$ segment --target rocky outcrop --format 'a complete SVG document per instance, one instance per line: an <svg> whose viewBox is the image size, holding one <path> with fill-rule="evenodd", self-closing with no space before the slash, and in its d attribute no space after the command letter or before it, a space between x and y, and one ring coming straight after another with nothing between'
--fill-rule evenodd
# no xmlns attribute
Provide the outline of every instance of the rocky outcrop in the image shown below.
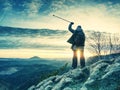
<svg viewBox="0 0 120 90"><path fill-rule="evenodd" d="M34 86L36 85L31 86L28 90L120 90L120 57L117 58L113 60L112 59L110 60L101 60L93 64L82 69L78 68L77 69L69 70L69 72L65 73L62 75L53 76L41 82L38 85Z"/></svg>

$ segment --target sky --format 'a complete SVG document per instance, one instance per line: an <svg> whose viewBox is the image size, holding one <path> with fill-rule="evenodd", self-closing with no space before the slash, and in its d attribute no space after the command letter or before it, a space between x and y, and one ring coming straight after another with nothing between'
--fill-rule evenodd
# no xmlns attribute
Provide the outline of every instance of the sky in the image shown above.
<svg viewBox="0 0 120 90"><path fill-rule="evenodd" d="M85 30L93 30L97 31L115 33L119 33L120 25L120 0L0 0L0 26L5 26L16 27L25 28L40 29L44 29L63 30L67 30L68 28L69 23L59 19L55 17L53 17L53 14L59 16L68 20L75 23L73 27L75 29L77 25L81 25L84 31ZM21 39L14 37L1 37L0 40L4 39L10 41L15 40L15 41L20 40L19 42L23 42L24 39L26 43L27 43L31 41L31 43L37 43L37 44L49 46L49 50L42 47L38 49L34 48L17 48L13 47L6 49L0 47L0 57L15 57L15 58L19 57L26 58L34 56L39 56L43 58L55 58L60 57L60 58L64 57L68 57L73 54L72 53L71 49L70 51L70 47L71 46L66 43L67 38L71 36L70 32L67 37L62 37L61 39L54 37L47 37L47 39L46 40L46 36L43 38L29 38L27 37L23 39L23 37ZM58 50L56 46L58 46L61 48L65 47L64 49ZM50 47L52 44L51 42L54 42L54 46ZM86 53L86 56L90 56L89 53ZM44 42L38 42L42 40ZM9 40L10 38L14 38L10 40ZM10 43L5 43L8 44Z"/></svg>
<svg viewBox="0 0 120 90"><path fill-rule="evenodd" d="M65 22L54 17L53 18L53 14L57 15L75 23L74 28L79 24L86 30L93 30L109 32L119 32L120 24L120 1L118 0L0 0L0 25L5 26L21 27L32 28L47 28L52 29L67 30L68 22Z"/></svg>

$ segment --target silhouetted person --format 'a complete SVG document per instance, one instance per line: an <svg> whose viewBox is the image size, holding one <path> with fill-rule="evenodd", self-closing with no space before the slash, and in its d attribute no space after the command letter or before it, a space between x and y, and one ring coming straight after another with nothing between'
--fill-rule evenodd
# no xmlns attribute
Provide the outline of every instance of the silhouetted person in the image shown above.
<svg viewBox="0 0 120 90"><path fill-rule="evenodd" d="M72 66L74 68L76 68L78 63L77 64L78 60L77 51L79 50L80 51L79 55L80 53L80 64L81 68L85 67L85 63L84 52L85 38L85 35L81 27L82 26L77 26L76 30L74 30L72 29L72 25L75 23L71 22L68 27L68 30L73 34L69 39L67 42L68 42L73 45L71 46L73 47L71 47L73 51L73 55Z"/></svg>

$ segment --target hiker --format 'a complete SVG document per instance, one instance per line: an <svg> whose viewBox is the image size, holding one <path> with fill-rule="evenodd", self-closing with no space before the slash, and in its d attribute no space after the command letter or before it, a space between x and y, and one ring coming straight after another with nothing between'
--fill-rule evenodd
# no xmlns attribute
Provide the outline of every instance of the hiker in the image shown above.
<svg viewBox="0 0 120 90"><path fill-rule="evenodd" d="M80 55L80 64L81 68L85 67L85 63L84 52L85 38L85 35L80 25L78 26L77 26L76 30L74 30L72 29L72 25L75 23L71 22L70 23L68 27L68 29L72 34L72 35L67 42L71 44L72 44L71 50L72 48L73 52L73 56L72 65L73 69L77 68L78 60L77 52L79 49L80 53L79 52Z"/></svg>

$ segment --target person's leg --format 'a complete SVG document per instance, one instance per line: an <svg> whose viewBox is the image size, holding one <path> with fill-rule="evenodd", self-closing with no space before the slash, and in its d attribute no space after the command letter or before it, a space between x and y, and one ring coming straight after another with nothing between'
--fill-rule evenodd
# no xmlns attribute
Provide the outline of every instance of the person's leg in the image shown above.
<svg viewBox="0 0 120 90"><path fill-rule="evenodd" d="M73 50L73 57L72 66L74 69L77 68L77 50Z"/></svg>
<svg viewBox="0 0 120 90"><path fill-rule="evenodd" d="M84 52L84 48L80 49L80 64L81 68L85 67L85 61Z"/></svg>

